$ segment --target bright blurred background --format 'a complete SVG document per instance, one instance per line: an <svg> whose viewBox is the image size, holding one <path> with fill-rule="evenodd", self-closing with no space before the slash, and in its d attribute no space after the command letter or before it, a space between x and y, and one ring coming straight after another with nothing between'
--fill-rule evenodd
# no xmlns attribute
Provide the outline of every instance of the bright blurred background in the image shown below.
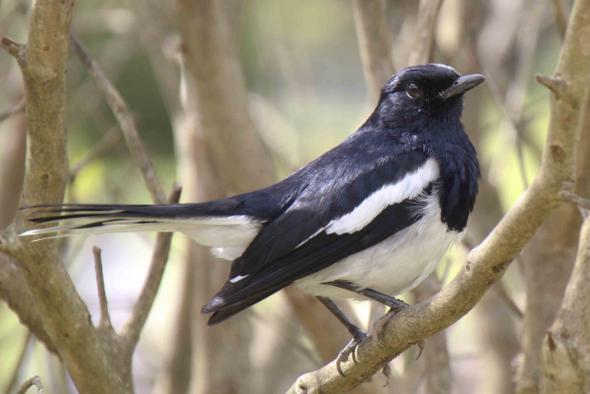
<svg viewBox="0 0 590 394"><path fill-rule="evenodd" d="M446 283L465 261L466 248L476 245L534 177L548 124L548 93L533 81L535 73L550 74L556 65L561 39L551 0L444 0L437 17L431 61L449 64L461 73L478 72L485 74L488 82L466 96L464 123L477 146L482 164L482 193L476 212L471 218L464 245L457 245L439 266L438 278ZM272 159L277 180L340 142L360 125L375 105L365 79L352 1L229 0L224 3L231 39L247 86L249 111L258 133ZM240 377L242 384L212 390L198 386L208 369L199 369L201 346L189 337L205 330L206 318L198 313L202 303L190 302L187 309L179 309L186 294L186 275L197 275L186 267L187 241L177 234L163 283L134 357L135 388L138 393L170 391L170 381L187 381L190 392L283 392L299 374L321 366L323 360L283 292L257 305L248 316L249 332L237 349L218 341L211 351L230 355L225 359L247 362L249 375ZM180 42L176 4L170 2L126 0L96 0L77 3L72 28L127 101L165 189L169 191L174 181L183 181L178 159L183 116L179 99L181 93ZM119 132L117 122L90 77L73 55L69 57L67 126L69 134L69 158L73 171L67 199L71 202L151 203L150 196ZM514 264L491 294L492 300L483 303L446 331L453 393L493 393L513 391L510 375L520 348L519 342L525 296L521 266ZM93 316L97 316L98 306L91 249L94 244L102 248L108 299L115 328L125 321L142 286L151 255L153 236L149 234L119 234L70 239L64 252L70 273ZM57 358L34 339L6 305L0 302L0 390L36 374L41 376L48 393L76 392ZM16 205L22 170L25 126L23 116L15 115L0 124L0 228L8 223ZM393 44L391 51L395 69L404 66L416 42L417 0L385 1L385 18ZM427 393L428 356L415 361L415 348L395 360L390 384L384 388L385 378L379 374L360 392ZM0 1L0 33L21 42L26 40L28 2L19 0ZM11 57L0 53L0 111L19 102L23 93L19 69ZM352 305L359 319L366 324L370 314L368 301ZM231 380L236 373L230 361L217 365L218 373ZM173 367L175 360L191 360L188 378ZM213 332L235 323L233 319L206 330ZM182 318L190 320L190 330L179 331ZM209 285L214 289L223 285L221 277ZM403 295L411 302L417 294ZM195 257L191 264L206 264ZM191 286L200 286L198 277ZM326 310L325 320L333 319ZM178 346L185 335L185 346Z"/></svg>

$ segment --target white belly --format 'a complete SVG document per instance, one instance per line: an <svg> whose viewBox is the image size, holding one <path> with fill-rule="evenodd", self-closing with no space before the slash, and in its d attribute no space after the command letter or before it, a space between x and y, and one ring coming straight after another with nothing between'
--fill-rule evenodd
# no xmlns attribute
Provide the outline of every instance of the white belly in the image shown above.
<svg viewBox="0 0 590 394"><path fill-rule="evenodd" d="M455 231L448 231L446 224L442 223L440 219L440 209L436 193L429 198L423 217L411 226L393 235L380 243L348 257L314 274L297 281L296 285L305 291L314 295L338 299L345 298L365 299L355 293L322 283L338 280L344 280L352 282L362 288L370 288L389 295L394 295L408 291L425 279L436 267L441 259L452 243L460 239L461 234Z"/></svg>

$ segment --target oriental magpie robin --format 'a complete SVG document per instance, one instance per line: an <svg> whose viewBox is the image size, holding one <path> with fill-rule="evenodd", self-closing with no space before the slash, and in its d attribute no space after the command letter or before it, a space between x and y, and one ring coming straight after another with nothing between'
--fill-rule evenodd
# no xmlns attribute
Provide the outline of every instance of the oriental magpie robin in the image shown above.
<svg viewBox="0 0 590 394"><path fill-rule="evenodd" d="M50 227L39 226L22 234L50 237L84 233L103 233L125 231L180 231L209 247L216 256L231 261L231 272L224 286L201 310L210 315L209 324L218 323L293 283L319 298L346 326L354 338L349 350L365 335L334 306L333 299L367 297L383 303L396 310L404 306L392 296L413 288L432 272L449 246L461 236L474 203L478 188L479 167L475 151L460 122L463 94L483 81L484 77L478 74L461 76L448 65L428 64L403 68L383 86L378 105L363 125L342 143L278 183L249 193L203 203L162 205L102 205L70 204L29 208L31 221L40 225L48 223Z"/></svg>

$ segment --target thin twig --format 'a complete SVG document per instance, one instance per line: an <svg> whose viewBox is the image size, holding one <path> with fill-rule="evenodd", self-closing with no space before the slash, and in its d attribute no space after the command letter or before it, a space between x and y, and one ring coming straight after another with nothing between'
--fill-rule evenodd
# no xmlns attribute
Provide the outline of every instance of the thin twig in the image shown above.
<svg viewBox="0 0 590 394"><path fill-rule="evenodd" d="M26 45L17 42L7 37L2 37L0 40L0 47L2 48L16 59L20 64L24 58L24 52L26 49Z"/></svg>
<svg viewBox="0 0 590 394"><path fill-rule="evenodd" d="M585 198L579 195L574 192L566 190L564 190L559 193L559 197L563 200L577 205L578 207L586 210L590 210L590 199Z"/></svg>
<svg viewBox="0 0 590 394"><path fill-rule="evenodd" d="M25 100L24 98L19 101L19 102L4 110L0 112L0 122L1 122L16 114L23 112L25 108Z"/></svg>
<svg viewBox="0 0 590 394"><path fill-rule="evenodd" d="M128 106L120 94L114 86L108 79L100 67L89 55L77 38L71 32L70 41L75 53L89 73L95 80L96 86L100 90L116 118L127 142L128 147L140 170L153 200L158 203L164 203L166 200L166 196L156 174L154 166L145 146L139 135L134 118Z"/></svg>
<svg viewBox="0 0 590 394"><path fill-rule="evenodd" d="M413 65L427 62L431 57L434 38L434 33L436 29L438 13L442 4L442 0L421 0L418 9L418 19L415 28L415 43L408 59L408 65Z"/></svg>
<svg viewBox="0 0 590 394"><path fill-rule="evenodd" d="M123 337L128 351L132 351L137 343L140 334L145 324L161 282L168 258L171 244L172 233L158 233L148 274L141 292L131 314L122 331L121 337ZM180 197L181 188L175 185L169 199L169 203L177 203Z"/></svg>
<svg viewBox="0 0 590 394"><path fill-rule="evenodd" d="M100 318L99 327L108 329L113 330L108 307L108 302L106 292L103 272L102 255L102 251L99 247L93 246L93 252L95 267L95 273L98 293L100 308Z"/></svg>
<svg viewBox="0 0 590 394"><path fill-rule="evenodd" d="M101 157L116 146L119 142L122 136L121 132L118 129L118 127L113 127L106 132L101 140L93 146L91 150L87 152L85 156L70 169L70 183L73 182L80 171L93 161Z"/></svg>
<svg viewBox="0 0 590 394"><path fill-rule="evenodd" d="M386 4L384 0L355 0L353 3L354 19L361 58L363 65L363 69L371 97L374 102L378 100L381 88L385 82L393 73L394 69L392 53L392 36L387 21L385 9Z"/></svg>
<svg viewBox="0 0 590 394"><path fill-rule="evenodd" d="M555 95L557 99L561 98L565 88L565 84L563 80L559 77L549 77L538 73L535 77L538 83L539 83L547 88Z"/></svg>
<svg viewBox="0 0 590 394"><path fill-rule="evenodd" d="M23 367L24 362L29 351L31 347L32 340L34 339L33 333L29 330L25 339L18 358L12 373L11 377L7 386L6 392L9 393L14 392L17 384L20 372Z"/></svg>
<svg viewBox="0 0 590 394"><path fill-rule="evenodd" d="M35 386L37 389L37 393L43 393L44 389L41 380L39 376L33 376L33 377L29 379L24 382L16 393L17 394L25 394L28 390L30 387Z"/></svg>

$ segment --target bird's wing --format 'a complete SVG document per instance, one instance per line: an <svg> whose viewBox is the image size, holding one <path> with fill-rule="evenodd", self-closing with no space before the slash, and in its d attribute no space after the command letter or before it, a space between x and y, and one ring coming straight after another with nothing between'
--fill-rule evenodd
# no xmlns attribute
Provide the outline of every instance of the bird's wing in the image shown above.
<svg viewBox="0 0 590 394"><path fill-rule="evenodd" d="M323 178L321 188L310 184L302 194L280 217L265 225L241 257L235 260L229 280L224 287L203 309L204 313L214 312L209 321L210 325L219 322L275 292L296 280L316 272L350 255L372 246L417 221L420 217L426 194L430 193L439 176L438 163L421 151L410 151L375 160L351 177L337 170Z"/></svg>

